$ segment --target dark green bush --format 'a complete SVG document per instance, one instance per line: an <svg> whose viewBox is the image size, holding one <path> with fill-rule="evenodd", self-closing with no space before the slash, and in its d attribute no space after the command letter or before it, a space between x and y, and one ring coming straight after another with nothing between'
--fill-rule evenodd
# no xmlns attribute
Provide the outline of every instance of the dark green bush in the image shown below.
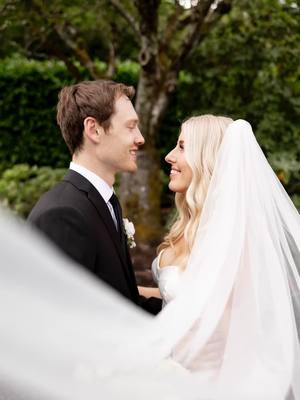
<svg viewBox="0 0 300 400"><path fill-rule="evenodd" d="M49 167L44 167L30 166L26 164L19 164L3 172L2 176L0 178L0 203L22 217L26 218L35 204L42 194L48 190L59 181L60 181L66 172L66 169L53 169Z"/></svg>
<svg viewBox="0 0 300 400"><path fill-rule="evenodd" d="M67 165L69 158L68 152L56 123L56 113L55 109L59 90L65 85L72 81L62 64L55 62L44 62L30 61L18 58L4 60L0 64L0 162L8 167L18 163L27 163L31 165L47 165L55 167L63 167Z"/></svg>

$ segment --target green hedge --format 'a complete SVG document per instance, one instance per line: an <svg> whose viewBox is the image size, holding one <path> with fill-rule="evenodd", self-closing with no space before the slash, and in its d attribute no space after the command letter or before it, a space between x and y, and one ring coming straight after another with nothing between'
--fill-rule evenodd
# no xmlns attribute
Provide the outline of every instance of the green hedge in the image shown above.
<svg viewBox="0 0 300 400"><path fill-rule="evenodd" d="M18 163L45 165L56 167L66 166L69 159L69 155L56 123L55 112L58 92L63 85L68 84L71 80L62 64L53 62L45 62L29 61L17 58L5 60L0 63L0 162L8 167Z"/></svg>
<svg viewBox="0 0 300 400"><path fill-rule="evenodd" d="M66 172L66 169L53 169L49 167L44 167L30 166L26 164L20 164L6 170L0 178L0 203L22 217L26 218L35 204L42 194L48 190L59 181L60 181Z"/></svg>

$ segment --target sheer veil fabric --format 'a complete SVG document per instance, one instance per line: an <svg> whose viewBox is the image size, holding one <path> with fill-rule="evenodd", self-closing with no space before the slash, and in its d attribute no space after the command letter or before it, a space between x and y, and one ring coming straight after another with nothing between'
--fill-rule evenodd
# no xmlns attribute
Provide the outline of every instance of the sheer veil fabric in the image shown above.
<svg viewBox="0 0 300 400"><path fill-rule="evenodd" d="M228 400L300 400L300 349L299 345L300 317L300 216L264 156L248 122L238 119L227 127L217 159L193 248L182 281L178 296L155 318L145 315L100 283L96 282L82 270L74 266L29 229L2 213L0 232L1 254L0 285L0 398L11 399L98 399L103 396L108 399L169 399Z"/></svg>

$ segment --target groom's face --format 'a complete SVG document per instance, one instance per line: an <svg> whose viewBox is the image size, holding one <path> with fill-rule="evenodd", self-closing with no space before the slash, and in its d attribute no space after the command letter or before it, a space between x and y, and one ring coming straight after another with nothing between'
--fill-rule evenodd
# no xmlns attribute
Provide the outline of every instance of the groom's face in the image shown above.
<svg viewBox="0 0 300 400"><path fill-rule="evenodd" d="M127 96L122 95L115 101L115 111L111 118L111 123L107 132L103 135L101 143L101 160L112 173L123 172L135 172L137 169L137 152L140 145L144 144L144 139L139 129L138 122L138 116L131 102Z"/></svg>

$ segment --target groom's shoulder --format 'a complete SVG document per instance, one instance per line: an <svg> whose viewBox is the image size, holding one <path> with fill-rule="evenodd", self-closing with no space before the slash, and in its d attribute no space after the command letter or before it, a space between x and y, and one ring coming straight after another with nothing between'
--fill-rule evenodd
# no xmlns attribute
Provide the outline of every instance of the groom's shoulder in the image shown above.
<svg viewBox="0 0 300 400"><path fill-rule="evenodd" d="M73 184L67 180L63 179L54 186L48 191L43 194L37 202L29 215L28 220L33 220L40 214L46 212L51 209L59 208L70 207L78 208L84 202L86 196Z"/></svg>

